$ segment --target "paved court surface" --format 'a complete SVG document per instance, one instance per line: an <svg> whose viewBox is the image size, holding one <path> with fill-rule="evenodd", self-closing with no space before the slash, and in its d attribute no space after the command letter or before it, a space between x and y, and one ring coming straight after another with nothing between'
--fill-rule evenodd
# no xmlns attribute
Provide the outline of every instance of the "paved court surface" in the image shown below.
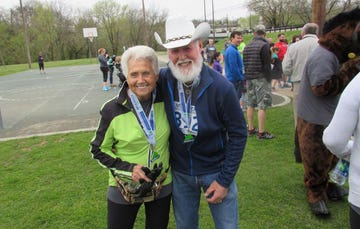
<svg viewBox="0 0 360 229"><path fill-rule="evenodd" d="M102 80L98 64L89 65L51 68L45 69L47 74L40 74L38 69L31 70L6 76L0 77L0 141L16 138L51 134L61 132L68 132L86 130L92 130L96 128L100 116L99 111L103 103L117 95L119 88L117 87L108 91L102 91ZM277 93L273 95L274 106L285 105L291 100L287 97ZM115 74L114 79L115 84L120 83L118 78Z"/></svg>
<svg viewBox="0 0 360 229"><path fill-rule="evenodd" d="M99 111L102 104L116 95L118 91L118 88L107 91L102 91L101 78L98 64L81 66L50 68L46 69L46 74L40 74L38 69L10 75L8 76L0 77L0 102L1 120L0 138L7 138L32 135L37 135L52 132L87 129L96 127L99 116ZM114 82L118 84L119 80L116 75Z"/></svg>

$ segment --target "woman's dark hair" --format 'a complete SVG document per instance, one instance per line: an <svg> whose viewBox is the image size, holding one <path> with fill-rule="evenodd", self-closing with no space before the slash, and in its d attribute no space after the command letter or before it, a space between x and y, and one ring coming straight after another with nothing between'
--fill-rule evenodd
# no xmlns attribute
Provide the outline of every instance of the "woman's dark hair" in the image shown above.
<svg viewBox="0 0 360 229"><path fill-rule="evenodd" d="M212 66L214 62L217 58L218 57L220 56L220 52L215 52L213 56L211 57L209 65Z"/></svg>
<svg viewBox="0 0 360 229"><path fill-rule="evenodd" d="M292 43L295 43L297 38L301 39L301 35L293 35L292 39Z"/></svg>

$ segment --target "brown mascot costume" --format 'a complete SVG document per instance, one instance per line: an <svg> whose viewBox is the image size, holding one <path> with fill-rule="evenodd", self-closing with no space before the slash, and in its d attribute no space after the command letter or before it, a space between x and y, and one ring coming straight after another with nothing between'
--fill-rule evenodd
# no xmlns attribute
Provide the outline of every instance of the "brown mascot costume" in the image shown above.
<svg viewBox="0 0 360 229"><path fill-rule="evenodd" d="M340 94L346 86L359 71L360 63L360 44L359 40L360 34L360 9L357 8L351 11L341 13L328 21L324 24L323 34L319 39L319 45L309 56L304 69L304 74L301 83L298 100L297 127L296 127L300 145L301 155L304 167L304 183L306 188L308 201L312 213L318 216L327 216L330 214L327 204L327 200L340 200L348 194L347 190L329 181L329 172L339 160L329 152L322 141L322 135L323 131L330 122L335 110Z"/></svg>

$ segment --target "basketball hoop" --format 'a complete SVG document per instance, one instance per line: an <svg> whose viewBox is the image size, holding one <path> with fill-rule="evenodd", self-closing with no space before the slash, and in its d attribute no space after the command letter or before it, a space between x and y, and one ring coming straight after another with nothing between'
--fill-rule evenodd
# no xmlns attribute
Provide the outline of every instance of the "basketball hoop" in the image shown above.
<svg viewBox="0 0 360 229"><path fill-rule="evenodd" d="M90 42L93 42L94 38L97 37L98 33L97 35L97 29L95 28L83 28L83 34L84 38L88 38Z"/></svg>
<svg viewBox="0 0 360 229"><path fill-rule="evenodd" d="M91 50L93 45L91 43L93 42L94 38L98 36L97 32L97 28L93 27L95 28L83 28L83 36L84 38L88 38L89 40L88 45L89 55L89 59L91 56Z"/></svg>
<svg viewBox="0 0 360 229"><path fill-rule="evenodd" d="M92 31L89 31L87 35L90 42L94 42L93 41L94 36Z"/></svg>

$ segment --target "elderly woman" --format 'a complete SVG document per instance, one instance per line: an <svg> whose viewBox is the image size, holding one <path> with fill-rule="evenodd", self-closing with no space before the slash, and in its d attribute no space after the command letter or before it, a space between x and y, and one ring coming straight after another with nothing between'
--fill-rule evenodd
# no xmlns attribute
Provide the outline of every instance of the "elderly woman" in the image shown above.
<svg viewBox="0 0 360 229"><path fill-rule="evenodd" d="M107 193L108 203L108 228L133 228L137 213L140 207L144 202L146 218L146 228L167 228L169 216L171 193L171 175L169 169L169 160L168 141L170 130L165 113L162 95L156 87L159 70L158 60L154 50L146 46L134 46L123 53L121 63L124 74L127 79L120 91L118 96L107 102L102 106L99 126L90 145L92 156L103 166L109 169L109 185Z"/></svg>

